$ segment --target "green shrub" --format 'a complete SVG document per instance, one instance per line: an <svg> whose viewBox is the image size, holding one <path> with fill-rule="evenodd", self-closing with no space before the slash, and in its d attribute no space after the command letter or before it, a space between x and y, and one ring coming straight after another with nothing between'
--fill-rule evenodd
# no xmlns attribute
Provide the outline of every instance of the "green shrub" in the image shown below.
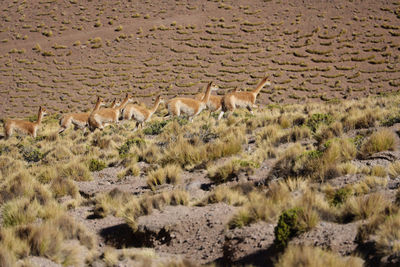
<svg viewBox="0 0 400 267"><path fill-rule="evenodd" d="M131 138L127 140L126 141L126 142L118 148L118 151L121 158L126 158L129 154L130 149L132 146L133 145L140 147L147 143L144 140L140 138Z"/></svg>
<svg viewBox="0 0 400 267"><path fill-rule="evenodd" d="M347 187L344 187L337 190L336 191L333 197L331 204L335 206L339 206L346 202L346 201L351 194L352 194L352 190L351 189Z"/></svg>
<svg viewBox="0 0 400 267"><path fill-rule="evenodd" d="M290 239L306 231L306 227L301 223L299 218L303 212L304 212L302 208L293 208L283 212L280 216L277 225L274 230L275 238L274 242L277 247L282 249L286 247Z"/></svg>
<svg viewBox="0 0 400 267"><path fill-rule="evenodd" d="M316 114L311 115L311 117L307 120L306 124L311 130L314 134L320 125L321 124L326 124L328 125L332 123L334 119L333 118L331 115L327 114L316 113Z"/></svg>
<svg viewBox="0 0 400 267"><path fill-rule="evenodd" d="M400 123L400 114L398 114L390 116L381 122L382 126L389 127L390 127L397 123Z"/></svg>
<svg viewBox="0 0 400 267"><path fill-rule="evenodd" d="M40 151L39 149L31 147L24 146L20 146L20 152L22 155L25 161L30 162L38 162L44 158L45 154Z"/></svg>
<svg viewBox="0 0 400 267"><path fill-rule="evenodd" d="M162 121L158 122L152 122L148 127L143 130L143 133L147 135L157 135L161 133L162 133L164 127L167 125L168 121Z"/></svg>
<svg viewBox="0 0 400 267"><path fill-rule="evenodd" d="M7 153L10 152L10 148L8 146L4 145L0 145L0 157L3 153Z"/></svg>
<svg viewBox="0 0 400 267"><path fill-rule="evenodd" d="M103 170L106 166L106 163L100 160L95 159L91 159L89 163L89 170L93 172L94 171L99 171Z"/></svg>

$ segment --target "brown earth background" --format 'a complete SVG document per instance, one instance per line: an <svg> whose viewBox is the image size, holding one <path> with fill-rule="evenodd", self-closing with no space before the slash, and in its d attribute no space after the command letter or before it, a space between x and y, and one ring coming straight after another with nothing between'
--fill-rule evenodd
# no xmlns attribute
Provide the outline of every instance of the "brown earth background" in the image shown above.
<svg viewBox="0 0 400 267"><path fill-rule="evenodd" d="M345 98L355 98L397 91L400 84L399 65L400 1L157 1L96 1L56 0L22 1L6 0L1 2L0 27L0 117L25 117L35 114L38 105L44 105L53 113L59 113L90 109L98 94L110 101L126 92L132 93L139 101L150 103L152 98L160 93L169 97L196 93L203 88L211 80L220 86L220 95L236 87L242 90L252 88L266 73L273 83L272 87L263 89L258 101L263 104L280 103L303 103L309 101L335 101Z"/></svg>

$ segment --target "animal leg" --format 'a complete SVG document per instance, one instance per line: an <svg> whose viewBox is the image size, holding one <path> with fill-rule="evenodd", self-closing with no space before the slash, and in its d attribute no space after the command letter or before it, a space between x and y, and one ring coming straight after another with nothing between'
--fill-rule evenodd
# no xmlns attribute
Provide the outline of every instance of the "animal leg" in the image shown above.
<svg viewBox="0 0 400 267"><path fill-rule="evenodd" d="M218 117L218 121L219 120L223 117L224 113L224 111L221 111Z"/></svg>
<svg viewBox="0 0 400 267"><path fill-rule="evenodd" d="M247 108L250 112L253 116L254 114L252 108L249 106L247 106Z"/></svg>
<svg viewBox="0 0 400 267"><path fill-rule="evenodd" d="M58 134L64 133L63 132L67 129L65 127L61 127L59 131L58 130Z"/></svg>

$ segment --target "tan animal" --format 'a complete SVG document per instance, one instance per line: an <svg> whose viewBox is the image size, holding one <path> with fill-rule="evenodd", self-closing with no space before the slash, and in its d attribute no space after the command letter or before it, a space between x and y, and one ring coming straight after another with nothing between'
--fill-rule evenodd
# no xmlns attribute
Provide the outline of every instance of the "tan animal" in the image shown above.
<svg viewBox="0 0 400 267"><path fill-rule="evenodd" d="M5 131L5 138L7 139L13 134L14 130L19 133L31 135L34 138L36 138L38 128L43 118L46 113L46 109L44 107L40 106L38 113L38 117L36 122L32 122L24 120L12 119L10 119L6 120L4 125Z"/></svg>
<svg viewBox="0 0 400 267"><path fill-rule="evenodd" d="M219 115L218 120L220 120L225 112L232 111L236 109L237 108L243 108L245 107L253 114L252 108L257 108L256 104L255 103L257 96L263 87L266 85L270 86L271 84L267 79L269 78L265 77L260 82L257 86L253 91L245 92L232 92L227 94L223 97L222 106L222 110L220 114Z"/></svg>
<svg viewBox="0 0 400 267"><path fill-rule="evenodd" d="M216 112L221 110L222 106L222 104L223 96L215 95L210 95L209 101L207 103L207 108L212 112ZM195 95L195 99L198 100L202 100L205 96L205 94L203 93L199 93ZM235 92L239 90L236 88L232 91Z"/></svg>
<svg viewBox="0 0 400 267"><path fill-rule="evenodd" d="M103 129L107 124L112 123L117 123L119 119L120 115L122 111L126 106L130 100L130 98L128 94L126 94L126 96L122 103L120 105L113 108L108 108L100 109L96 111L92 111L92 113L90 114L88 122L89 122L89 128L92 130L97 129L95 128Z"/></svg>
<svg viewBox="0 0 400 267"><path fill-rule="evenodd" d="M167 104L169 115L178 116L182 114L186 114L189 118L190 121L193 121L194 116L198 115L200 112L206 108L210 97L211 91L218 90L218 87L212 85L211 81L207 87L204 98L202 100L198 100L190 98L177 97L169 100Z"/></svg>
<svg viewBox="0 0 400 267"><path fill-rule="evenodd" d="M59 133L63 132L73 124L75 129L83 129L88 126L89 122L89 117L91 113L87 112L85 113L72 113L63 115L60 120L60 127ZM98 97L97 100L96 104L93 110L94 111L95 111L99 110L100 106L104 104L102 98ZM113 103L111 106L115 106L116 99Z"/></svg>
<svg viewBox="0 0 400 267"><path fill-rule="evenodd" d="M151 117L157 110L160 104L164 102L164 100L162 96L158 96L155 101L154 106L150 109L137 105L132 104L128 104L125 108L123 112L123 119L127 120L132 119L136 120L137 124L136 123L136 127L141 126L139 127L143 127L144 123L148 121Z"/></svg>

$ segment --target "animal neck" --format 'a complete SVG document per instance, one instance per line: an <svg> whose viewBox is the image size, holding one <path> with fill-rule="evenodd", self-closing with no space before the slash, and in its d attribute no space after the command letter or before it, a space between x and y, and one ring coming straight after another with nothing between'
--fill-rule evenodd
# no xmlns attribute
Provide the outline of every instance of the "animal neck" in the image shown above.
<svg viewBox="0 0 400 267"><path fill-rule="evenodd" d="M125 107L127 104L129 100L129 96L127 95L123 102L122 101L121 105L120 105L116 108L119 112L120 111L125 108Z"/></svg>
<svg viewBox="0 0 400 267"><path fill-rule="evenodd" d="M256 96L260 93L261 89L268 83L267 78L266 76L265 78L263 78L257 86L256 89L251 92Z"/></svg>
<svg viewBox="0 0 400 267"><path fill-rule="evenodd" d="M41 108L40 108L38 113L38 117L36 123L38 126L40 124L43 118L43 112Z"/></svg>
<svg viewBox="0 0 400 267"><path fill-rule="evenodd" d="M100 99L97 100L99 101L97 101L95 106L93 110L94 111L95 111L99 110L101 103Z"/></svg>
<svg viewBox="0 0 400 267"><path fill-rule="evenodd" d="M208 103L211 93L211 85L213 84L209 83L204 96L201 102L202 102L206 104Z"/></svg>
<svg viewBox="0 0 400 267"><path fill-rule="evenodd" d="M158 98L155 103L152 109L150 111L152 115L158 108L161 101L159 98Z"/></svg>

